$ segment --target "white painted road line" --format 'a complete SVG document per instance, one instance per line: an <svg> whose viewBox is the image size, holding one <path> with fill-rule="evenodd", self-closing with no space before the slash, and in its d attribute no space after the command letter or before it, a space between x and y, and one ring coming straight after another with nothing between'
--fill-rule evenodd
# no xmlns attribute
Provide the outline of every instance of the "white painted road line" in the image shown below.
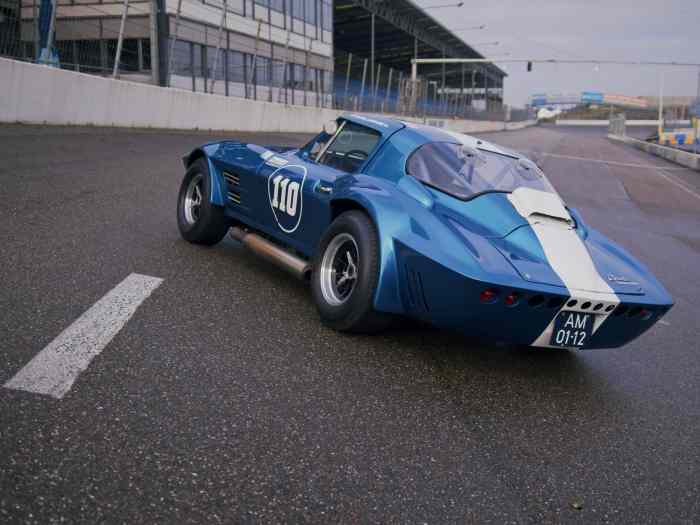
<svg viewBox="0 0 700 525"><path fill-rule="evenodd" d="M662 173L667 170L668 172L669 168L662 168L657 171L658 176L659 175L687 193L699 199L700 199L700 194L695 191L685 184L681 182L678 178L674 177L669 173Z"/></svg>
<svg viewBox="0 0 700 525"><path fill-rule="evenodd" d="M6 388L21 390L50 396L60 399L68 392L81 372L86 369L94 357L100 354L103 350L133 315L142 302L162 283L162 279L133 273L116 286L52 341L11 379L4 384Z"/></svg>
<svg viewBox="0 0 700 525"><path fill-rule="evenodd" d="M616 166L637 168L644 169L654 169L677 170L687 170L688 168L670 166L670 167L648 164L639 164L608 160L585 157L565 155L550 153L537 153L541 157L549 157L559 159L581 161Z"/></svg>
<svg viewBox="0 0 700 525"><path fill-rule="evenodd" d="M688 168L680 167L652 165L653 164L635 164L597 159L548 153L532 153L533 155L539 155L539 157L549 157L553 158L580 161L584 161L609 165L614 166L618 166L649 169L656 170L656 174L660 176L680 189L696 198L700 199L700 193L695 191L687 185L683 183L676 177L672 175L669 171L684 170L688 170Z"/></svg>

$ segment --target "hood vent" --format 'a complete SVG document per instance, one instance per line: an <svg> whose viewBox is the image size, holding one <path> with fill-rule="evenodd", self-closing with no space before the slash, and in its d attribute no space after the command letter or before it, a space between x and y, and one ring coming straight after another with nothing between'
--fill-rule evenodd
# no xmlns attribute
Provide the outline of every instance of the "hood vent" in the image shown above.
<svg viewBox="0 0 700 525"><path fill-rule="evenodd" d="M540 216L565 222L570 225L573 225L573 221L558 195L547 192L521 186L508 195L508 198L518 213L523 217L529 220L537 220Z"/></svg>

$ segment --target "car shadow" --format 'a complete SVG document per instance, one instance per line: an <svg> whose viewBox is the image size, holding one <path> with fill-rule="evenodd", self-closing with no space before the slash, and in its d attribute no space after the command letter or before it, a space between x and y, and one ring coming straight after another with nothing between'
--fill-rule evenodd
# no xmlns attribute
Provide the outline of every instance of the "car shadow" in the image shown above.
<svg viewBox="0 0 700 525"><path fill-rule="evenodd" d="M511 394L527 397L534 392L543 393L549 389L559 392L564 388L572 394L585 395L589 391L606 388L606 376L588 362L586 355L605 351L580 352L495 343L491 341L467 336L459 332L439 329L427 323L403 317L396 317L386 330L378 334L369 335L340 333L323 326L315 311L308 284L289 276L285 271L247 251L236 242L228 239L212 250L209 255L232 261L232 272L239 276L243 273L251 273L247 280L265 283L265 288L272 288L283 303L296 306L297 313L307 319L331 348L343 348L327 355L318 354L317 358L332 368L355 367L359 356L370 356L372 363L384 373L396 373L397 384L407 379L397 367L397 363L431 376L424 378L437 383L461 388L464 384L478 380L494 390L503 390L503 385L510 385L506 390Z"/></svg>
<svg viewBox="0 0 700 525"><path fill-rule="evenodd" d="M469 336L459 332L437 328L425 322L404 318L398 318L379 337L392 340L397 344L389 346L412 351L417 358L432 362L439 362L445 365L451 365L456 369L466 370L471 366L482 366L486 364L495 371L499 371L503 373L520 375L524 373L530 375L534 368L538 374L555 373L584 373L586 368L575 351L551 349L501 343Z"/></svg>

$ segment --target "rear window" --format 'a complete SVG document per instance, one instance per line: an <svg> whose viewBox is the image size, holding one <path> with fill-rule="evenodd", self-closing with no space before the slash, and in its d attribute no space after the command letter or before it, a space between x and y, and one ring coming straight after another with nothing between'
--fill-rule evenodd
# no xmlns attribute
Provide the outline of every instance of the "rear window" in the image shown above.
<svg viewBox="0 0 700 525"><path fill-rule="evenodd" d="M466 148L461 144L441 142L435 142L422 145L412 154L407 163L407 173L428 185L460 199L468 199L482 193L496 191L511 192L521 186L554 193L555 191L543 173L533 162L523 158L517 158L480 149Z"/></svg>

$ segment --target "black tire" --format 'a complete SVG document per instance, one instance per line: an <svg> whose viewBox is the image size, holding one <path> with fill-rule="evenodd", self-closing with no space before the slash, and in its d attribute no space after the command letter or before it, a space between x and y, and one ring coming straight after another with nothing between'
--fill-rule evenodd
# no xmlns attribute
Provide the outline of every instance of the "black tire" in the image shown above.
<svg viewBox="0 0 700 525"><path fill-rule="evenodd" d="M177 222L182 237L192 243L206 245L214 245L221 241L229 229L230 222L225 216L223 207L212 204L209 199L211 192L211 180L206 159L200 158L191 164L185 174L179 191L177 209ZM187 211L187 202L188 189L196 177L201 185L199 191L201 196L198 211L194 216L192 211Z"/></svg>
<svg viewBox="0 0 700 525"><path fill-rule="evenodd" d="M374 333L386 328L390 317L374 310L373 303L379 275L379 243L376 227L367 215L360 211L353 210L341 214L328 228L321 239L311 280L312 295L323 323L335 330L354 333ZM326 254L334 239L345 238L347 244L347 235L353 238L357 252L356 278L354 285L340 304L333 304L328 298L327 283L324 290L324 274L322 267ZM333 246L330 250L337 250Z"/></svg>

